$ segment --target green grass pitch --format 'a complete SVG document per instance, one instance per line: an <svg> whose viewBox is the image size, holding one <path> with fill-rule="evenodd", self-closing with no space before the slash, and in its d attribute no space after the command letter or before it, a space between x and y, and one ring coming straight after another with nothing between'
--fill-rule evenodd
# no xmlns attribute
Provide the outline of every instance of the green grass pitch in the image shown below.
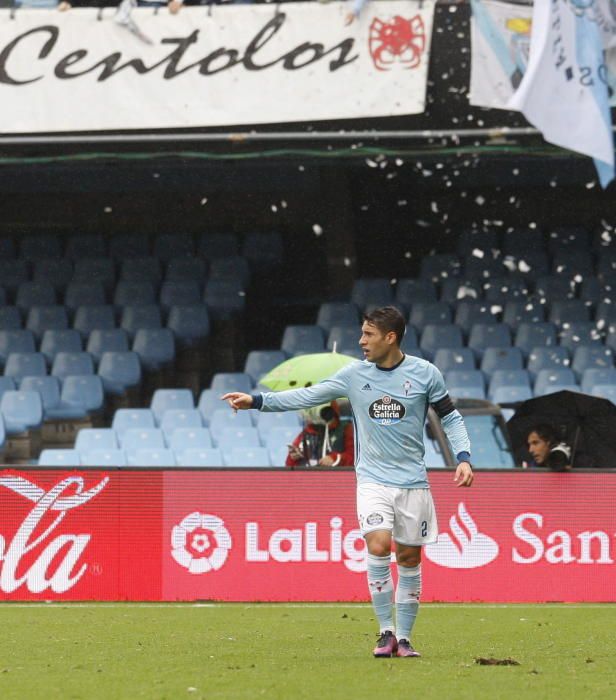
<svg viewBox="0 0 616 700"><path fill-rule="evenodd" d="M420 659L375 660L370 654L376 637L373 613L369 606L263 605L146 605L124 604L48 605L0 604L0 698L4 700L136 698L203 700L268 698L317 700L346 699L510 698L583 699L616 698L616 605L539 605L489 606L423 605L413 639L424 657ZM520 665L477 665L475 658L515 659Z"/></svg>

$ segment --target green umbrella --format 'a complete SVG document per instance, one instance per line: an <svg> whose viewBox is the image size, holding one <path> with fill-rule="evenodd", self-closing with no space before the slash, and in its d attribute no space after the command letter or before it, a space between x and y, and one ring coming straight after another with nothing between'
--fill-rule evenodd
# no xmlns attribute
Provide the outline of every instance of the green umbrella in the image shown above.
<svg viewBox="0 0 616 700"><path fill-rule="evenodd" d="M348 364L358 360L349 356L333 352L302 355L287 360L274 368L261 379L259 383L274 391L279 391L310 386L319 382L329 377Z"/></svg>

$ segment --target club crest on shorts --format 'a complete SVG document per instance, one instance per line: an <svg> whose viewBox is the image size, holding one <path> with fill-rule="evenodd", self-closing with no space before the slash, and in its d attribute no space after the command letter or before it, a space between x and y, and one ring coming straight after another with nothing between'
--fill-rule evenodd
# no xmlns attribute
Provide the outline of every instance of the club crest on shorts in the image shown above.
<svg viewBox="0 0 616 700"><path fill-rule="evenodd" d="M371 404L368 410L370 418L375 422L381 425L391 425L400 422L405 414L405 409L404 405L389 395L385 395Z"/></svg>
<svg viewBox="0 0 616 700"><path fill-rule="evenodd" d="M384 518L382 514L375 512L368 515L366 519L366 523L371 526L375 525L379 525L384 522Z"/></svg>

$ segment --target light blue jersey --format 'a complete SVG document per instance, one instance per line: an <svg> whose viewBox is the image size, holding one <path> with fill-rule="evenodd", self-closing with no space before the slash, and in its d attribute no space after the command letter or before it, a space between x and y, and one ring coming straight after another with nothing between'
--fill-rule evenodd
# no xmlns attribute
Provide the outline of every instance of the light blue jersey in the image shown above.
<svg viewBox="0 0 616 700"><path fill-rule="evenodd" d="M358 481L375 483L404 488L429 488L424 460L423 431L429 405L442 399L448 394L440 370L429 362L412 356L405 356L401 363L388 370L368 361L359 361L349 364L330 378L311 387L275 393L271 392L263 393L261 411L287 411L316 406L345 396L352 405L355 433L355 464ZM470 452L470 442L461 415L454 409L440 420L455 453Z"/></svg>

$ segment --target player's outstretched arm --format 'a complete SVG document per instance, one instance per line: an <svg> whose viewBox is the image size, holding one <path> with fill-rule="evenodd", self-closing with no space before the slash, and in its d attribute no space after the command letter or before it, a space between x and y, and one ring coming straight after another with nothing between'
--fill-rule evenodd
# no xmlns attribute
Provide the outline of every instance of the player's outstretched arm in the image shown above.
<svg viewBox="0 0 616 700"><path fill-rule="evenodd" d="M235 412L238 410L246 410L252 408L253 404L253 397L248 394L240 392L230 392L222 396L220 400L226 401Z"/></svg>

